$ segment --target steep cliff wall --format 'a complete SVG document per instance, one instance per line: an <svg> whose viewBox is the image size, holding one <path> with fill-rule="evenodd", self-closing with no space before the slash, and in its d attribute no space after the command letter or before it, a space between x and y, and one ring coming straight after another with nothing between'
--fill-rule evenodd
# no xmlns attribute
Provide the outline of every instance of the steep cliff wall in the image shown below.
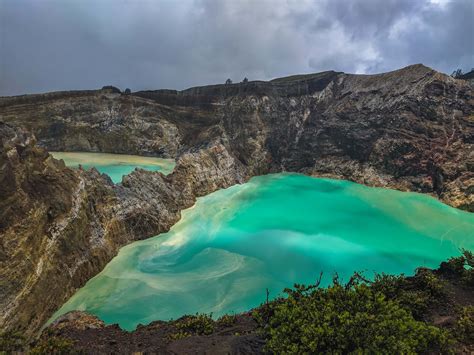
<svg viewBox="0 0 474 355"><path fill-rule="evenodd" d="M35 140L31 135L0 122L0 330L19 329L30 335L34 334L54 312L72 295L74 291L99 272L118 251L120 247L134 240L146 238L168 230L179 218L182 209L192 206L196 197L244 181L244 169L227 151L220 143L212 144L194 153L188 153L181 156L173 173L166 177L160 173L137 170L125 178L122 185L114 185L108 177L99 174L95 169L88 171L68 169L62 161L55 160L42 148L36 146Z"/></svg>
<svg viewBox="0 0 474 355"><path fill-rule="evenodd" d="M175 157L219 139L238 160L254 174L285 170L345 178L367 184L435 194L447 204L473 211L474 203L470 188L473 184L474 104L472 89L465 80L457 80L421 65L414 65L393 72L376 75L353 75L331 72L276 79L270 82L253 82L227 85L215 85L193 88L179 92L171 90L144 91L126 95L110 90L67 92L7 98L0 98L0 120L33 131L40 145L50 150L75 151L93 151Z"/></svg>
<svg viewBox="0 0 474 355"><path fill-rule="evenodd" d="M124 95L109 89L0 98L0 120L9 123L0 125L1 150L0 163L0 329L24 329L31 335L79 287L101 270L124 244L168 230L179 218L181 210L192 205L196 197L242 182L255 175L286 170L347 179L371 185L430 193L454 206L474 211L474 101L471 88L467 82L446 76L421 65L415 65L393 72L377 75L351 75L332 72L283 78L268 82L210 86L180 91L162 90ZM40 146L53 150L109 152L173 157L178 160L174 172L170 176L139 170L124 178L122 184L115 185L96 171L73 171L49 156L23 128L33 132Z"/></svg>

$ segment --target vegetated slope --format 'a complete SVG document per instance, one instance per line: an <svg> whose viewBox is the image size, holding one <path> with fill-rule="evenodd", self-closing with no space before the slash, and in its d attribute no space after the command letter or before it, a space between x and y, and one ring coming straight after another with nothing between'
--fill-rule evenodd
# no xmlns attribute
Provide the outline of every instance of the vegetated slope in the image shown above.
<svg viewBox="0 0 474 355"><path fill-rule="evenodd" d="M219 354L240 353L350 353L368 352L373 353L467 353L474 351L474 270L467 268L474 266L473 254L465 250L464 255L443 262L438 270L420 268L413 277L378 275L370 282L357 272L350 280L341 281L334 275L332 285L327 288L318 288L318 283L309 286L297 285L293 288L285 290L287 297L264 303L258 308L248 313L224 316L216 321L204 314L186 316L174 321L157 321L145 326L139 326L134 332L125 332L116 325L107 326L97 318L82 312L72 312L63 316L46 329L39 340L29 343L11 333L3 335L3 342L12 350L31 348L33 352L72 351L91 353L132 353L136 352L174 354L205 353Z"/></svg>
<svg viewBox="0 0 474 355"><path fill-rule="evenodd" d="M435 194L447 204L474 211L474 126L472 89L464 80L456 80L419 64L393 72L376 75L354 75L332 72L278 79L271 82L254 82L193 88L179 92L168 90L148 91L125 95L114 89L55 93L0 98L0 127L0 237L0 329L20 329L30 335L35 333L61 304L89 279L98 273L124 244L166 231L179 219L181 209L192 206L196 197L248 180L251 176L285 170L347 179L374 186L382 186ZM157 172L135 171L116 185L96 171L72 171L50 157L24 129L33 132L39 145L52 150L109 152L173 157L178 161L174 172L166 177Z"/></svg>

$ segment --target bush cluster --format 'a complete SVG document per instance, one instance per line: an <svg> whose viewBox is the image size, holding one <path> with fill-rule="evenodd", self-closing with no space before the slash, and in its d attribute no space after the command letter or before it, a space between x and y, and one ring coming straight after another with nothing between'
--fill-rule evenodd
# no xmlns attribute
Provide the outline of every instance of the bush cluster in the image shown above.
<svg viewBox="0 0 474 355"><path fill-rule="evenodd" d="M263 325L267 338L266 351L278 353L388 353L416 353L436 349L442 351L448 349L452 341L449 335L446 331L414 319L410 312L402 307L398 302L389 299L381 292L364 283L346 287L338 283L326 288L306 288L300 286L292 290L286 290L288 296L270 304L268 323ZM391 290L393 282L398 283L397 279L387 278L388 282L384 287ZM377 286L382 287L380 279Z"/></svg>
<svg viewBox="0 0 474 355"><path fill-rule="evenodd" d="M187 337L193 335L208 335L213 333L215 329L215 322L212 318L212 314L202 314L196 313L196 315L185 316L174 322L174 326L178 331L169 335L169 340L175 340Z"/></svg>
<svg viewBox="0 0 474 355"><path fill-rule="evenodd" d="M451 258L446 262L441 263L441 269L446 270L456 275L461 277L462 282L467 286L474 287L474 253L470 251L463 249L461 256Z"/></svg>
<svg viewBox="0 0 474 355"><path fill-rule="evenodd" d="M23 349L26 342L26 338L19 332L9 331L10 332L0 333L0 354L7 353L11 353L20 351Z"/></svg>
<svg viewBox="0 0 474 355"><path fill-rule="evenodd" d="M474 344L474 306L468 306L462 308L458 319L455 325L453 333L458 340L467 344Z"/></svg>
<svg viewBox="0 0 474 355"><path fill-rule="evenodd" d="M63 355L77 353L73 351L73 347L74 343L71 340L60 337L51 337L39 340L31 349L27 354L34 355L44 355L48 354Z"/></svg>
<svg viewBox="0 0 474 355"><path fill-rule="evenodd" d="M235 315L231 315L227 314L219 318L217 321L218 324L225 327L229 327L235 324L237 320L237 318Z"/></svg>
<svg viewBox="0 0 474 355"><path fill-rule="evenodd" d="M376 275L373 281L366 280L362 275L355 273L346 285L340 284L337 274L333 279L333 284L326 288L319 288L319 281L313 286L296 285L291 289L285 289L286 296L267 303L256 310L254 314L266 339L266 351L274 353L432 353L449 353L460 344L474 344L474 306L460 308L456 313L456 320L453 326L444 329L428 324L425 319L433 307L442 307L449 299L445 277L469 290L474 286L474 255L471 251L463 250L461 256L452 258L442 264L439 270L434 271L424 268L417 269L415 275L410 277L381 274ZM443 274L443 279L437 276Z"/></svg>

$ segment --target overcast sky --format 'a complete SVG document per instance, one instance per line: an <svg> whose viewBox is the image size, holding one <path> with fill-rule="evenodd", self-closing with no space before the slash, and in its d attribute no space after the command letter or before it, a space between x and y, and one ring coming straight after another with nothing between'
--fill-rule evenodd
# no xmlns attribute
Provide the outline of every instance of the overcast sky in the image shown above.
<svg viewBox="0 0 474 355"><path fill-rule="evenodd" d="M354 73L377 73L396 69L413 63L422 63L443 72L450 73L458 67L469 71L474 65L474 0L268 0L132 0L0 0L0 95L11 95L59 90L98 88L108 84L134 90L165 88L181 89L193 86L224 82L228 77L235 81L241 81L245 75L251 80L265 80L286 75L333 70Z"/></svg>

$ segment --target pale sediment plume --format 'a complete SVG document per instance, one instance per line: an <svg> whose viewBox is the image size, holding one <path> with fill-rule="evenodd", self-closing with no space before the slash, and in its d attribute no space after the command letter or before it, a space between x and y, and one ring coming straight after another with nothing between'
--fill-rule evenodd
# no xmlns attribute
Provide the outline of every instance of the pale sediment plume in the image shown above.
<svg viewBox="0 0 474 355"><path fill-rule="evenodd" d="M372 188L342 180L319 179L297 174L274 174L252 178L248 183L227 188L198 199L194 207L183 211L181 220L168 232L147 240L133 243L123 248L104 270L71 298L52 318L74 309L87 311L98 316L108 323L118 323L127 330L132 330L140 323L144 324L160 319L178 318L187 313L204 312L219 316L226 313L241 312L257 306L264 301L266 287L270 289L274 298L291 283L312 283L322 270L325 274L323 285L329 282L334 271L347 280L354 271L364 271L369 278L376 272L411 274L415 268L421 265L432 267L448 257L457 255L459 247L474 248L473 239L465 237L474 229L474 215L449 207L428 196L386 189Z"/></svg>

